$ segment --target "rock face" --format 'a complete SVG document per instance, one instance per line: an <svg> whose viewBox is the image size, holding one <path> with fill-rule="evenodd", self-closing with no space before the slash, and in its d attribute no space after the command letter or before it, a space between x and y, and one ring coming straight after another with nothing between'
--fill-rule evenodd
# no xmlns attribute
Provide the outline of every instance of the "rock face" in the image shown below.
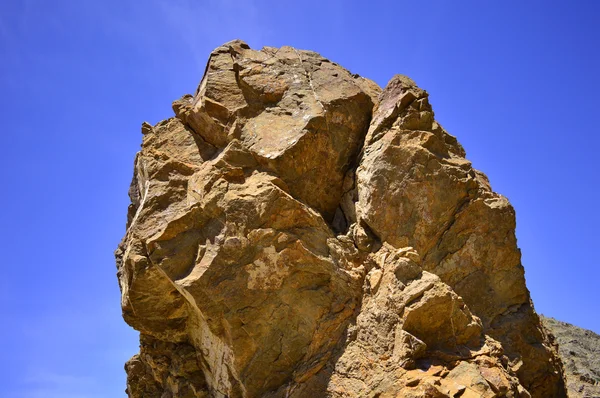
<svg viewBox="0 0 600 398"><path fill-rule="evenodd" d="M142 150L136 156L126 234L116 253L124 319L140 332L140 352L127 363L129 397L477 397L565 397L562 366L531 304L516 243L514 211L506 199L492 191L485 176L471 167L460 144L436 122L426 93L404 76L395 76L384 90L313 52L288 47L253 50L241 41L229 42L213 51L197 92L174 102L175 117L152 126L144 122Z"/></svg>
<svg viewBox="0 0 600 398"><path fill-rule="evenodd" d="M559 346L559 354L565 366L565 371L569 397L574 398L595 398L600 397L600 335L588 330L583 329L564 322L558 321L552 318L542 317L543 325L551 332Z"/></svg>

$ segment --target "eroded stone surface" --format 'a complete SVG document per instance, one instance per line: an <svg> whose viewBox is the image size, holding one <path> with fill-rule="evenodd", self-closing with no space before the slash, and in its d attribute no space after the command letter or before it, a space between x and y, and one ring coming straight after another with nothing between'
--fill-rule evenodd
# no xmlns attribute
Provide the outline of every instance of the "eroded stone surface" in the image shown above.
<svg viewBox="0 0 600 398"><path fill-rule="evenodd" d="M367 136L367 143L357 174L358 201L356 207L358 221L380 240L388 242L395 247L412 246L422 255L424 269L437 275L455 291L481 320L485 333L502 343L512 367L526 387L540 396L550 396L564 384L555 350L549 345L531 304L520 259L520 252L516 245L514 212L507 199L491 191L487 178L471 166L457 140L446 132L434 119L427 93L416 86L414 82L402 75L392 79L382 94Z"/></svg>
<svg viewBox="0 0 600 398"><path fill-rule="evenodd" d="M173 104L177 116L208 142L221 148L237 138L253 153L261 167L274 173L289 185L290 192L296 198L321 212L326 220L331 220L340 201L344 176L362 144L371 115L374 100L381 91L376 84L363 78L351 75L348 71L315 53L288 47L276 48L264 48L260 51L251 50L245 43L234 41L214 50L210 56L205 75L195 96L185 96Z"/></svg>
<svg viewBox="0 0 600 398"><path fill-rule="evenodd" d="M506 199L492 192L485 176L471 167L460 144L436 123L425 92L404 76L396 76L382 92L375 83L355 75L315 53L287 47L253 50L239 40L213 50L197 92L174 102L175 117L152 126L144 123L142 148L136 157L126 235L116 253L124 319L141 333L141 352L128 362L128 394L132 397L451 397L456 396L561 397L564 393L562 368L530 302L514 234L514 212Z"/></svg>
<svg viewBox="0 0 600 398"><path fill-rule="evenodd" d="M600 397L600 336L592 331L583 329L570 324L546 317L542 317L543 324L551 333L551 335L559 346L559 353L564 364L569 397L574 398L585 398Z"/></svg>

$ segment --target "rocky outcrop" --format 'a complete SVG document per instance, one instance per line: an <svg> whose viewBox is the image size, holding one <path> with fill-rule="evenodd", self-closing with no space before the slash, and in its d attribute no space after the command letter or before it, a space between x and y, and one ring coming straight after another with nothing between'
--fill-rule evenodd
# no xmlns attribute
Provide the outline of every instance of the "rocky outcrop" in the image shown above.
<svg viewBox="0 0 600 398"><path fill-rule="evenodd" d="M313 52L289 48L253 50L239 40L213 50L197 92L174 102L175 117L154 125L142 124L143 147L136 157L126 234L116 253L124 319L140 332L140 353L127 362L128 394L132 397L452 397L457 396L560 397L565 395L561 364L531 304L516 243L514 211L506 199L492 191L485 176L471 167L460 144L436 122L426 93L407 77L395 76L384 90Z"/></svg>
<svg viewBox="0 0 600 398"><path fill-rule="evenodd" d="M551 332L551 338L554 338L559 347L559 354L564 364L569 397L574 398L595 398L600 397L600 335L595 333L555 319L546 317L542 317L543 325Z"/></svg>

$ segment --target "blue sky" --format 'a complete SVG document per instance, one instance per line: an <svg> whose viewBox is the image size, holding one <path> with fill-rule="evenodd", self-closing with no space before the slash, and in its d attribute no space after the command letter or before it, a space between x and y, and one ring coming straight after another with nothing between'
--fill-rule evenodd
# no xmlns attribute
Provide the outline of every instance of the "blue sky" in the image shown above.
<svg viewBox="0 0 600 398"><path fill-rule="evenodd" d="M0 1L0 106L3 132L0 248L3 256L0 295L2 357L0 398L80 398L125 396L123 363L137 351L137 335L121 320L116 272L112 253L123 234L133 160L141 140L140 125L145 120L153 123L172 116L171 101L196 90L210 50L226 41L240 37L253 47L290 45L316 51L383 86L396 72L408 75L429 92L438 121L461 141L474 165L488 175L495 190L507 196L516 208L519 240L528 284L538 312L600 332L599 188L598 167L600 90L600 1L426 1L193 1L189 0Z"/></svg>

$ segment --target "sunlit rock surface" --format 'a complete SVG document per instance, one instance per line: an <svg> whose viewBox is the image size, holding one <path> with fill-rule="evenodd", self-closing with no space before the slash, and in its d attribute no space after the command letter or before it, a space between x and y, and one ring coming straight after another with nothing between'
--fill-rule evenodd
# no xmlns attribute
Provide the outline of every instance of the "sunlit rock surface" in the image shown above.
<svg viewBox="0 0 600 398"><path fill-rule="evenodd" d="M485 175L472 168L461 145L436 122L426 92L405 76L395 76L384 90L313 52L288 47L253 50L241 41L232 41L212 52L203 78L195 94L183 97L172 104L176 116L152 126L144 122L142 149L136 156L126 234L116 253L124 319L140 333L140 352L127 363L129 397L497 397L565 397L562 366L531 304L516 243L514 211L506 199L492 191Z"/></svg>

